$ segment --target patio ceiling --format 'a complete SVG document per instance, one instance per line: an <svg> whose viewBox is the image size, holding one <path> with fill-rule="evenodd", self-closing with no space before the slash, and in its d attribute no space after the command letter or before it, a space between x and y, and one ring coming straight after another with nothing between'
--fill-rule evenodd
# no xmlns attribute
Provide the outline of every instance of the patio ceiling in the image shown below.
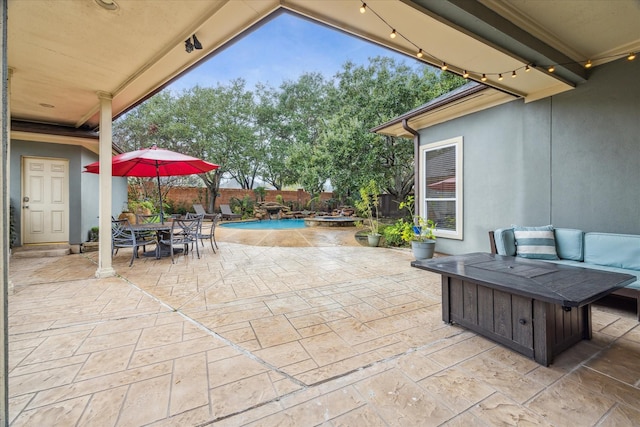
<svg viewBox="0 0 640 427"><path fill-rule="evenodd" d="M60 1L38 0L23 1L11 0L8 5L8 63L11 73L11 119L31 123L42 123L82 129L97 129L99 105L96 93L100 91L112 93L114 117L122 114L256 26L282 12L291 12L415 57L417 46L425 52L424 60L438 65L445 60L455 71L469 70L477 80L482 72L489 76L487 83L503 92L531 101L565 91L585 81L589 74L580 63L589 58L597 65L640 50L640 5L637 0L595 1L583 0L541 3L529 0L483 0L479 2L463 0L366 0L369 12L361 14L359 0L70 0ZM527 73L519 72L517 78L506 77L497 81L497 73L523 69L528 64L539 65ZM185 52L185 40L195 33L204 49ZM548 73L542 65L558 64L556 72ZM390 39L390 25L403 36ZM114 10L100 6L100 2L118 5Z"/></svg>

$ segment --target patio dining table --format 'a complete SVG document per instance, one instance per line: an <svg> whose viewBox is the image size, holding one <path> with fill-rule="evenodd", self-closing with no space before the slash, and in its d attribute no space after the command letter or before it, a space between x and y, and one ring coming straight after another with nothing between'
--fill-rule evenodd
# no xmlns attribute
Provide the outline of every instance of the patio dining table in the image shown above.
<svg viewBox="0 0 640 427"><path fill-rule="evenodd" d="M162 235L171 231L172 226L172 222L166 222L162 223L158 222L159 223L145 223L131 224L132 230L137 233L146 232L155 232L157 237L158 242L160 242ZM160 249L159 252L161 257L170 256L170 248L166 245L158 243ZM147 251L142 254L148 257L155 257L157 252L153 251ZM178 248L174 248L174 252L180 252L183 250Z"/></svg>

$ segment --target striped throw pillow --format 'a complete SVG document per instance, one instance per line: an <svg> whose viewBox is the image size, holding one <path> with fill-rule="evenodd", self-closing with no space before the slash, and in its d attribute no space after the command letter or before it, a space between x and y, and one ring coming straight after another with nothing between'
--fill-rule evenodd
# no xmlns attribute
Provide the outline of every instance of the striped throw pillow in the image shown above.
<svg viewBox="0 0 640 427"><path fill-rule="evenodd" d="M556 250L554 230L552 225L537 227L527 227L513 226L515 241L516 239L516 255L522 257L532 259L539 259L554 260L558 259Z"/></svg>

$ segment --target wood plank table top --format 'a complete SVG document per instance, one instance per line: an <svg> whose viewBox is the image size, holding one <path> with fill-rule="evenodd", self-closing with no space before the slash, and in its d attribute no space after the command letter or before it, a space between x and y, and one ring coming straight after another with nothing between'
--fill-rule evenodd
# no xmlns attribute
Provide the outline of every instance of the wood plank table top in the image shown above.
<svg viewBox="0 0 640 427"><path fill-rule="evenodd" d="M638 279L634 276L625 274L571 266L517 257L485 253L472 253L462 255L443 257L411 262L411 266L456 278L471 280L495 289L567 307L580 307L591 303Z"/></svg>

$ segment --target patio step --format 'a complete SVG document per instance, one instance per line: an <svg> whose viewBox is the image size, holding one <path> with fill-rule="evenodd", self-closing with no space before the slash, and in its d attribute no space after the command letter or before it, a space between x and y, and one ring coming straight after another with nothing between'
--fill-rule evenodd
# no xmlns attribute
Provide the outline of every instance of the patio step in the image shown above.
<svg viewBox="0 0 640 427"><path fill-rule="evenodd" d="M48 244L26 245L12 249L12 257L17 258L33 258L54 257L58 257L68 255L71 253L71 246L67 243L62 243L60 244Z"/></svg>

